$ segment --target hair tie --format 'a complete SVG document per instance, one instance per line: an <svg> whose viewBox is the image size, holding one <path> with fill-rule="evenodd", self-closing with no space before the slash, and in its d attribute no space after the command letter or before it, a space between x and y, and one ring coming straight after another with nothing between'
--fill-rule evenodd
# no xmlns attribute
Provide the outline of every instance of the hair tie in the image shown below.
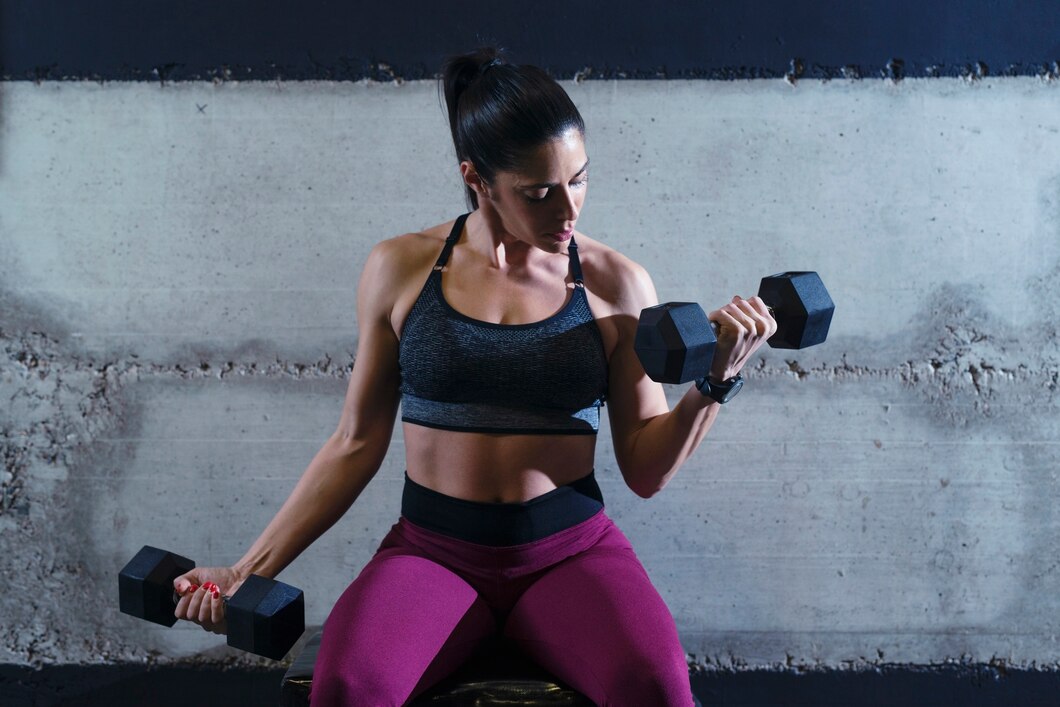
<svg viewBox="0 0 1060 707"><path fill-rule="evenodd" d="M479 71L479 76L483 75L487 71L492 67L502 65L503 63L501 59L495 57L481 67Z"/></svg>

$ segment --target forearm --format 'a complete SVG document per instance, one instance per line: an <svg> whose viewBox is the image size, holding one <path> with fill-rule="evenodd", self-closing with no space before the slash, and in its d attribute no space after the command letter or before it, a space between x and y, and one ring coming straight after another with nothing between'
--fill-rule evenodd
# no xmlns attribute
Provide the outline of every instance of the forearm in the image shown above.
<svg viewBox="0 0 1060 707"><path fill-rule="evenodd" d="M718 415L721 405L699 392L694 386L690 386L683 397L670 412L650 418L633 435L625 476L629 485L639 496L647 498L662 490L681 466L695 451L712 426Z"/></svg>
<svg viewBox="0 0 1060 707"><path fill-rule="evenodd" d="M380 450L367 443L344 441L339 435L333 435L314 457L284 504L254 544L233 567L243 577L252 574L273 578L314 541L342 517L374 476L385 454L385 446Z"/></svg>

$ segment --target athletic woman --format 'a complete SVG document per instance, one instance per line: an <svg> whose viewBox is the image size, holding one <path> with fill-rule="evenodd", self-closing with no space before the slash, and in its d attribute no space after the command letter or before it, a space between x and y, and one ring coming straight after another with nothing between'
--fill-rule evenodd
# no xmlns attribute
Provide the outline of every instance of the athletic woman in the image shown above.
<svg viewBox="0 0 1060 707"><path fill-rule="evenodd" d="M575 228L586 197L589 169L583 120L565 90L537 67L508 64L489 48L448 59L442 77L459 168L471 210L450 222L382 241L369 254L357 290L358 349L340 421L271 523L242 559L230 568L199 568L175 580L177 615L218 633L226 630L220 593L231 594L249 573L274 577L345 513L381 468L400 404L406 460L401 514L373 556L335 605L324 626L311 692L312 705L403 705L460 666L486 638L499 633L560 679L599 704L660 707L693 704L687 667L674 620L624 535L606 514L593 469L600 410L606 401L616 460L627 487L646 500L663 489L706 436L720 409L720 394L777 326L761 299L737 297L708 316L721 327L709 384L692 385L671 411L661 385L648 379L633 349L639 311L658 302L652 281L644 267Z"/></svg>

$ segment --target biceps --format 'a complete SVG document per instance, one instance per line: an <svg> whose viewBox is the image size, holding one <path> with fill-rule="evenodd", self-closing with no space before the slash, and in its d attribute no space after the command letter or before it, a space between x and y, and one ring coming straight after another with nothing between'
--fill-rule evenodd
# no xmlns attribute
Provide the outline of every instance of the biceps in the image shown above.
<svg viewBox="0 0 1060 707"><path fill-rule="evenodd" d="M670 412L662 385L648 378L631 346L624 346L620 344L612 355L609 366L610 383L609 387L608 412L616 454L620 462L627 457L637 432L651 418Z"/></svg>

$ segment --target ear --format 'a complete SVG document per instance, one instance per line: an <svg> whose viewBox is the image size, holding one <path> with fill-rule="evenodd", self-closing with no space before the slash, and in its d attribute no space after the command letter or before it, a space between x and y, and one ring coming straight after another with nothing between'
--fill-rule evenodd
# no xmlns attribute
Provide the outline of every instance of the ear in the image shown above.
<svg viewBox="0 0 1060 707"><path fill-rule="evenodd" d="M489 186L481 176L479 175L472 162L464 159L459 166L462 178L465 184L483 198L490 199Z"/></svg>

